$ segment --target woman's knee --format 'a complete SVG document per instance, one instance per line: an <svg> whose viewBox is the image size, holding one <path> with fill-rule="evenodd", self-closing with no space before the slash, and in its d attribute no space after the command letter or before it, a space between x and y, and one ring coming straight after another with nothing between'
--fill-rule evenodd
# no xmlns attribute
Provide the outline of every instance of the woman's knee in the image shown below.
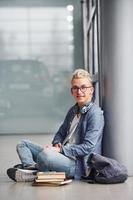
<svg viewBox="0 0 133 200"><path fill-rule="evenodd" d="M27 146L28 140L24 139L20 141L16 146L16 151L18 152L19 149L24 147Z"/></svg>
<svg viewBox="0 0 133 200"><path fill-rule="evenodd" d="M37 157L37 164L39 169L43 171L44 170L48 169L49 163L51 159L51 157L49 153L50 152L43 150L45 151L40 152Z"/></svg>

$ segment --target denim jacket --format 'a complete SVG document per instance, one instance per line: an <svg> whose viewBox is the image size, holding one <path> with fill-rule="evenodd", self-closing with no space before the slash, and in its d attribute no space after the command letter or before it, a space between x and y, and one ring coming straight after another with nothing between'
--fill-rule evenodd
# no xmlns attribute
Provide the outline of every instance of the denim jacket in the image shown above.
<svg viewBox="0 0 133 200"><path fill-rule="evenodd" d="M76 158L75 178L78 179L83 175L87 173L88 168L87 164L87 160L90 154L93 152L100 154L101 154L101 150L102 146L101 142L102 142L103 129L104 125L104 121L103 112L100 107L99 107L94 103L91 102L92 105L90 107L85 113L81 113L80 121L76 129L79 139L79 140L78 144L74 144L66 145L62 146L62 153L66 156L72 158ZM63 123L56 134L52 142L53 145L57 143L61 143L62 144L68 133L73 119L76 113L77 113L78 105L76 104L72 107L71 107L67 114Z"/></svg>

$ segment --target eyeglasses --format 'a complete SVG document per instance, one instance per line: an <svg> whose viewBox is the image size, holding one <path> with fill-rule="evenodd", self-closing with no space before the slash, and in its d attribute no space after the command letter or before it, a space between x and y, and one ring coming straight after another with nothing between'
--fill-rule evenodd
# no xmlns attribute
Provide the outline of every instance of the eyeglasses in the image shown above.
<svg viewBox="0 0 133 200"><path fill-rule="evenodd" d="M73 93L77 93L79 90L84 93L87 91L87 88L91 88L93 86L88 86L88 87L84 85L80 86L82 87L74 86L72 87L71 90Z"/></svg>

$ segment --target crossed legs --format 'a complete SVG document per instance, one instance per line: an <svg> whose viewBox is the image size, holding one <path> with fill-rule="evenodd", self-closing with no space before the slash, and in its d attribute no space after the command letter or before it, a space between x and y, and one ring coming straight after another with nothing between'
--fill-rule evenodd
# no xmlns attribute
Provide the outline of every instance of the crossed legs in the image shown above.
<svg viewBox="0 0 133 200"><path fill-rule="evenodd" d="M57 152L58 151L47 149L49 150L43 148L43 147L37 144L32 142L29 140L23 140L17 145L16 149L20 159L24 167L25 168L31 166L35 166L35 168L37 167L39 171L64 171L68 177L73 177L75 173L75 160L72 159L67 157L62 154Z"/></svg>

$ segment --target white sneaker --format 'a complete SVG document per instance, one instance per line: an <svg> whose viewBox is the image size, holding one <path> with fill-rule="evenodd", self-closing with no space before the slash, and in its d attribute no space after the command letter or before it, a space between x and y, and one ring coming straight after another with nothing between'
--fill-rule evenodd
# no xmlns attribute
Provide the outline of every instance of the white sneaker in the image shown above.
<svg viewBox="0 0 133 200"><path fill-rule="evenodd" d="M10 168L7 170L7 174L9 177L10 178L16 182L32 182L37 176L37 170L28 170L20 169Z"/></svg>

